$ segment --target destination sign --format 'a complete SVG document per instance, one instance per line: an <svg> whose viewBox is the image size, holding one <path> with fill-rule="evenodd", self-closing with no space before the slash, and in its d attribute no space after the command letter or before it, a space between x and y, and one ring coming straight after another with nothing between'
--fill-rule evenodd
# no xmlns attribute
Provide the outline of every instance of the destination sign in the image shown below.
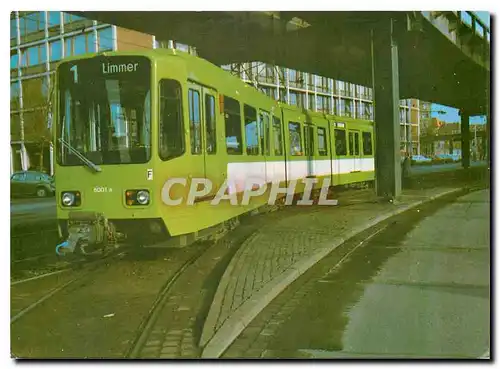
<svg viewBox="0 0 500 369"><path fill-rule="evenodd" d="M132 72L136 72L138 67L139 63L125 63L123 64L103 63L101 64L102 68L102 73L104 74L121 73Z"/></svg>

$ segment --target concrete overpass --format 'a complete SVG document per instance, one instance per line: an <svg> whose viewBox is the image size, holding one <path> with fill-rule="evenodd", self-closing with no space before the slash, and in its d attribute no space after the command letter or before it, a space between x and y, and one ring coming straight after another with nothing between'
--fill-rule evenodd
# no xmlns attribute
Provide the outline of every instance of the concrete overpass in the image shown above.
<svg viewBox="0 0 500 369"><path fill-rule="evenodd" d="M211 12L97 12L79 13L86 17L155 35L158 40L172 39L196 47L200 56L218 65L236 62L261 61L374 88L375 116L377 135L376 152L377 190L379 195L391 198L399 195L401 187L400 179L399 122L398 106L400 98L416 98L459 108L466 123L463 133L464 144L468 146L468 116L486 114L489 119L490 59L489 29L470 12ZM472 19L470 27L464 14ZM468 167L468 158L464 158L464 166Z"/></svg>

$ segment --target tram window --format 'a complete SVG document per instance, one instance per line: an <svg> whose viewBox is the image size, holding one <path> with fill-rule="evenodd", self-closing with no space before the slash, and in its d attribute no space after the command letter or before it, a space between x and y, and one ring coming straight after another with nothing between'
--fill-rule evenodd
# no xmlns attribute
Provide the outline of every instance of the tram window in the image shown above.
<svg viewBox="0 0 500 369"><path fill-rule="evenodd" d="M317 128L318 140L318 152L320 156L326 156L327 154L327 149L326 134L326 130L323 128L319 127Z"/></svg>
<svg viewBox="0 0 500 369"><path fill-rule="evenodd" d="M262 111L261 111L259 115L259 130L261 146L263 150L264 155L269 156L270 154L270 130L269 113Z"/></svg>
<svg viewBox="0 0 500 369"><path fill-rule="evenodd" d="M334 130L335 140L335 152L337 156L346 155L347 153L346 133L345 130L336 129Z"/></svg>
<svg viewBox="0 0 500 369"><path fill-rule="evenodd" d="M244 105L245 129L246 146L246 150L248 155L259 155L259 128L257 124L257 120L256 109L247 105Z"/></svg>
<svg viewBox="0 0 500 369"><path fill-rule="evenodd" d="M182 93L180 84L176 81L167 79L160 82L160 117L159 138L160 142L159 147L159 155L162 160L168 160L179 156L184 153L184 141L182 111Z"/></svg>
<svg viewBox="0 0 500 369"><path fill-rule="evenodd" d="M372 146L372 137L371 132L364 132L362 133L363 143L363 155L372 155L373 151Z"/></svg>
<svg viewBox="0 0 500 369"><path fill-rule="evenodd" d="M225 125L226 145L226 149L228 154L242 154L241 120L240 110L240 106L238 101L228 97L224 95L224 107Z"/></svg>
<svg viewBox="0 0 500 369"><path fill-rule="evenodd" d="M201 154L201 131L200 108L200 95L197 90L189 89L188 94L189 113L190 125L190 130L191 154Z"/></svg>
<svg viewBox="0 0 500 369"><path fill-rule="evenodd" d="M290 151L290 155L295 156L303 156L302 147L301 134L300 123L293 122L289 122L289 133Z"/></svg>
<svg viewBox="0 0 500 369"><path fill-rule="evenodd" d="M306 157L307 156L314 156L314 127L310 126L306 126L304 127L305 145L304 149Z"/></svg>
<svg viewBox="0 0 500 369"><path fill-rule="evenodd" d="M278 156L282 156L283 154L283 144L282 133L281 122L279 118L273 116L273 125L274 147L274 155Z"/></svg>
<svg viewBox="0 0 500 369"><path fill-rule="evenodd" d="M206 136L206 145L207 145L206 149L208 154L216 154L216 144L217 144L215 112L215 100L214 96L206 94L205 97Z"/></svg>

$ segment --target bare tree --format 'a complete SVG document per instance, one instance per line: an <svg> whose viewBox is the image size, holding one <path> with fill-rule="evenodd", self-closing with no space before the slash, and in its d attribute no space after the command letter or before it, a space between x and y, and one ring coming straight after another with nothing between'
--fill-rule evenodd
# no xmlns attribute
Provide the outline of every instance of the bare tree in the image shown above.
<svg viewBox="0 0 500 369"><path fill-rule="evenodd" d="M23 111L24 125L24 133L25 141L37 143L40 145L40 160L38 164L40 169L43 169L44 157L44 149L50 144L52 139L50 130L48 126L49 117L51 110L51 101L50 99L51 93L42 94L41 80L36 80L31 83L23 83L23 103L24 107Z"/></svg>

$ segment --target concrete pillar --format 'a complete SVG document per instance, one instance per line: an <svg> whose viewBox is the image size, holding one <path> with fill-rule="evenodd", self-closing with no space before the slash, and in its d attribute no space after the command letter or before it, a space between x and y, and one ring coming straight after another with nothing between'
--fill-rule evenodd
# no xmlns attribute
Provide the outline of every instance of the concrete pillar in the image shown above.
<svg viewBox="0 0 500 369"><path fill-rule="evenodd" d="M461 140L462 162L462 167L467 170L470 166L470 141L469 122L470 114L461 110Z"/></svg>
<svg viewBox="0 0 500 369"><path fill-rule="evenodd" d="M392 200L401 194L401 165L400 142L399 99L398 48L394 32L394 20L388 19L381 22L372 32L372 43L371 48L374 101L376 146L375 155L375 185L377 195Z"/></svg>

